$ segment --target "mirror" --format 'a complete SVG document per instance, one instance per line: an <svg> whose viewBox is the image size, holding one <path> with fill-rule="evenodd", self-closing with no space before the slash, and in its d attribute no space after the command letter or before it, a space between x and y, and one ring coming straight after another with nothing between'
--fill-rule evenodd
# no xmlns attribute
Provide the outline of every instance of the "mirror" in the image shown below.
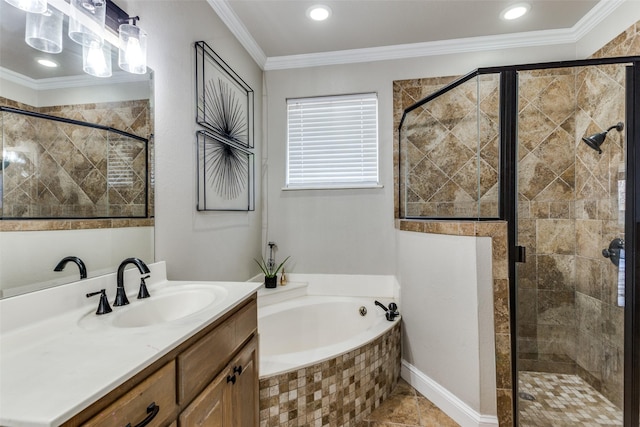
<svg viewBox="0 0 640 427"><path fill-rule="evenodd" d="M61 272L52 271L59 260L70 255L80 257L86 265L88 278L114 272L123 259L134 256L149 262L154 262L153 215L153 91L151 70L144 75L129 74L118 69L117 49L111 46L112 78L97 78L84 73L82 63L82 48L68 38L66 16L63 32L63 51L58 54L44 53L29 46L25 41L26 13L0 0L0 105L114 128L149 140L147 152L137 158L146 174L147 191L135 195L110 211L88 206L107 197L112 201L123 194L110 180L102 194L79 193L80 182L107 169L106 162L97 157L95 147L103 148L109 142L90 142L86 138L80 143L70 135L79 131L60 127L52 133L50 120L26 119L10 134L7 123L23 116L4 112L0 123L3 158L0 173L0 209L4 210L0 224L0 297L4 298L79 280L79 268L69 262ZM50 59L59 65L55 68L45 68L37 64L36 59ZM134 200L148 207L145 212L131 206ZM24 201L46 202L47 206L35 208ZM36 143L29 132L45 135ZM85 211L91 211L91 219L79 219ZM49 159L47 169L34 159L42 160ZM25 176L37 175L39 180L28 181ZM30 171L21 161L33 162ZM53 154L57 143L57 157ZM17 207L16 201L25 203Z"/></svg>

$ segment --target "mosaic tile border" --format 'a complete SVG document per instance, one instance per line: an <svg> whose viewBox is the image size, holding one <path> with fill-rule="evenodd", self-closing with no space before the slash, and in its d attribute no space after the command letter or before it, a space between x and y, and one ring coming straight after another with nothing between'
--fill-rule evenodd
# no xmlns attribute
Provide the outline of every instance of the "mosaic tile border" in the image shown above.
<svg viewBox="0 0 640 427"><path fill-rule="evenodd" d="M309 426L354 427L367 416L387 398L397 383L400 375L401 347L401 323L399 322L382 336L359 348L318 364L287 373L260 379L260 427L288 427Z"/></svg>

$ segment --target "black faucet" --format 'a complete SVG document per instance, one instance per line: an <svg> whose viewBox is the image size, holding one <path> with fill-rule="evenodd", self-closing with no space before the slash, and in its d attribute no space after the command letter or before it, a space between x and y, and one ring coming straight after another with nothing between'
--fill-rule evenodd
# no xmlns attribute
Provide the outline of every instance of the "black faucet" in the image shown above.
<svg viewBox="0 0 640 427"><path fill-rule="evenodd" d="M58 262L53 271L59 272L63 270L66 265L70 261L74 263L78 266L80 273L80 279L84 279L87 278L87 272L86 267L83 261L79 257L73 256L67 256Z"/></svg>
<svg viewBox="0 0 640 427"><path fill-rule="evenodd" d="M114 306L120 306L129 304L125 291L124 286L124 272L125 268L128 264L132 264L136 265L141 274L149 274L150 271L146 264L141 260L137 258L128 258L122 261L117 271L117 286L116 297L114 302Z"/></svg>
<svg viewBox="0 0 640 427"><path fill-rule="evenodd" d="M380 307L384 310L386 311L385 316L388 321L393 321L399 314L397 304L393 302L390 303L388 308L378 301L376 299L374 304Z"/></svg>

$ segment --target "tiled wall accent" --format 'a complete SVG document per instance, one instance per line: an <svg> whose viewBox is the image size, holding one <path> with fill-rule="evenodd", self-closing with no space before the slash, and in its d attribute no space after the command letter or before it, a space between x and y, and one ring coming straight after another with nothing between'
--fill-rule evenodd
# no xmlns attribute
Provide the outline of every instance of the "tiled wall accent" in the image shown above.
<svg viewBox="0 0 640 427"><path fill-rule="evenodd" d="M333 427L348 426L354 427L386 398L396 384L400 374L400 351L401 323L397 322L388 332L366 345L327 361L295 371L260 379L260 427L286 427L307 426L314 427L329 426Z"/></svg>
<svg viewBox="0 0 640 427"><path fill-rule="evenodd" d="M498 75L483 75L472 79L408 114L403 125L401 150L402 174L407 177L401 180L400 205L403 217L423 216L449 218L498 217L498 126L499 108ZM436 85L442 79L421 79L408 81L394 82L394 90L397 99L412 100L418 92L413 85L423 84L420 94Z"/></svg>
<svg viewBox="0 0 640 427"><path fill-rule="evenodd" d="M3 149L19 158L4 171L3 216L15 218L84 217L116 217L145 216L145 204L146 152L144 143L105 131L11 113L3 112ZM151 131L150 105L148 100L35 108L0 97L2 105L108 126L148 138ZM152 212L153 191L149 191L150 212Z"/></svg>

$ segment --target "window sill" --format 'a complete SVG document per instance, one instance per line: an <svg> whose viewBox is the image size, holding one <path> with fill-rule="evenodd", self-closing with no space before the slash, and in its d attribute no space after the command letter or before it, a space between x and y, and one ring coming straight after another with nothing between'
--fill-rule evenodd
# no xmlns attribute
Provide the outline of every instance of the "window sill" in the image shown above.
<svg viewBox="0 0 640 427"><path fill-rule="evenodd" d="M281 190L284 191L288 191L311 190L341 190L364 189L380 189L385 187L379 184L369 185L359 185L355 184L353 185L347 185L325 186L304 186L282 187Z"/></svg>

